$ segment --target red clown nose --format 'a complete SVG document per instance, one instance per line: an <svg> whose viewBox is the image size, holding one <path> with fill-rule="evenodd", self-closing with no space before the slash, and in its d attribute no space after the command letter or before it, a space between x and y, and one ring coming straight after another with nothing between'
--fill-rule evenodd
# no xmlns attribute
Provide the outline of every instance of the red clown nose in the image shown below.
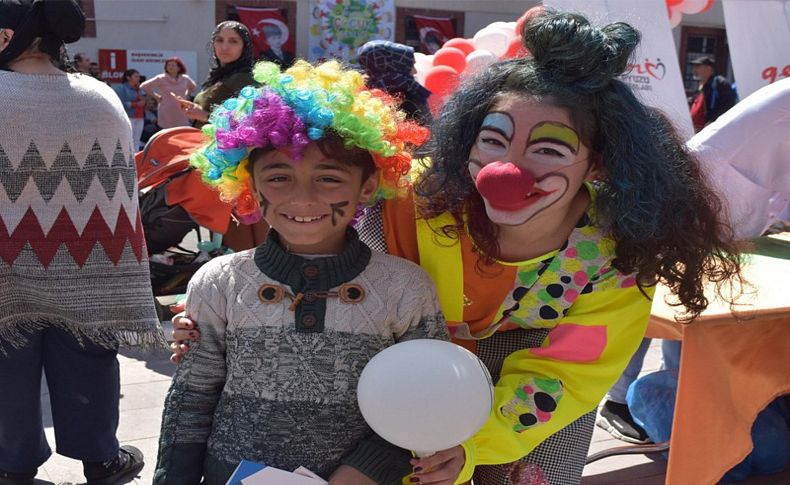
<svg viewBox="0 0 790 485"><path fill-rule="evenodd" d="M489 203L493 208L510 211L522 209L532 202L527 197L534 194L535 177L531 172L512 163L494 161L484 166L478 174L476 180L476 185L479 192ZM536 190L542 195L544 191Z"/></svg>

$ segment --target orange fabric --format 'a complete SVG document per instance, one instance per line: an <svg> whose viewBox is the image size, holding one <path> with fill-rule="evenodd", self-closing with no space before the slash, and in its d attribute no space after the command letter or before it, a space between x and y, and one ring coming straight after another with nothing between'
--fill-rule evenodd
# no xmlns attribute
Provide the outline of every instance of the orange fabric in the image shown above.
<svg viewBox="0 0 790 485"><path fill-rule="evenodd" d="M512 288L516 277L517 267L497 264L485 266L481 268L473 264L465 264L464 269L464 294L467 300L464 307L464 320L469 326L472 332L482 331L493 322L502 301L506 299L508 293ZM417 243L414 200L409 196L385 201L382 216L385 236L389 253L408 259L419 264L419 255ZM471 241L465 234L461 239L463 259L475 258ZM454 342L472 351L476 348L475 341L458 339Z"/></svg>
<svg viewBox="0 0 790 485"><path fill-rule="evenodd" d="M790 259L753 256L746 270L746 278L756 289L756 293L747 291L738 301L749 306L738 306L734 317L727 304L716 300L695 323L681 326L672 320L672 310L664 301L667 289L659 287L654 301L648 336L681 337L683 343L666 481L667 485L714 484L731 468L740 462L752 450L751 427L758 413L775 398L790 391L790 299L787 295L790 271Z"/></svg>
<svg viewBox="0 0 790 485"><path fill-rule="evenodd" d="M228 231L231 215L232 206L220 200L219 193L206 185L197 171L193 170L183 176L177 177L170 182L166 189L166 201L168 205L181 205L198 224L212 231L224 234Z"/></svg>

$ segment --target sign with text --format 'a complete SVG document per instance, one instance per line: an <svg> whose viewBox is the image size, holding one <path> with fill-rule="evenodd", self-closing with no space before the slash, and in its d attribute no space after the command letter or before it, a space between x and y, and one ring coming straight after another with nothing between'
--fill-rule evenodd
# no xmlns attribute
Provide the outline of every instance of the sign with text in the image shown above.
<svg viewBox="0 0 790 485"><path fill-rule="evenodd" d="M740 98L743 99L762 87L782 79L790 78L790 0L725 0L723 3L725 23L733 70Z"/></svg>
<svg viewBox="0 0 790 485"><path fill-rule="evenodd" d="M596 25L600 26L619 21L627 22L641 32L642 39L626 72L620 78L623 82L627 83L645 104L660 109L668 115L675 126L686 139L690 138L694 133L669 20L666 0L544 0L545 5L565 10L580 12L590 19Z"/></svg>
<svg viewBox="0 0 790 485"><path fill-rule="evenodd" d="M139 50L111 49L99 49L99 67L102 80L111 83L121 83L123 79L123 72L129 69L136 69L143 77L150 78L164 72L165 60L171 57L179 57L187 68L187 74L194 78L197 72L197 53L193 51Z"/></svg>

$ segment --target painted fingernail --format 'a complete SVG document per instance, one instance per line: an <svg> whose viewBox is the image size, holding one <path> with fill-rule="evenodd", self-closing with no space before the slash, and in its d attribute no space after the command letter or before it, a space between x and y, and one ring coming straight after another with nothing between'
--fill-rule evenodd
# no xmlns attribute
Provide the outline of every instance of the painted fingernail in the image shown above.
<svg viewBox="0 0 790 485"><path fill-rule="evenodd" d="M423 470L422 467L421 467L417 466L419 467L414 467L414 471L415 473L419 473Z"/></svg>

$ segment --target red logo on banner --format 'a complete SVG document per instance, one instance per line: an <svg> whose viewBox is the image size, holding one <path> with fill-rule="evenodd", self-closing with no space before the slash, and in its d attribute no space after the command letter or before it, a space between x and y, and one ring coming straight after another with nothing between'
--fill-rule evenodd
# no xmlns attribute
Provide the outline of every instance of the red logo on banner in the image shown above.
<svg viewBox="0 0 790 485"><path fill-rule="evenodd" d="M289 31L286 20L279 8L258 8L236 7L237 13L241 22L250 30L252 36L255 58L262 56L270 60L275 60L273 56L281 60L293 59L295 48L294 40Z"/></svg>
<svg viewBox="0 0 790 485"><path fill-rule="evenodd" d="M452 22L452 18L430 17L415 15L413 16L420 40L421 45L421 49L424 53L433 54L449 39L456 37L455 29Z"/></svg>
<svg viewBox="0 0 790 485"><path fill-rule="evenodd" d="M123 80L123 74L127 69L127 51L122 49L99 49L99 65L101 80L111 83L121 83Z"/></svg>
<svg viewBox="0 0 790 485"><path fill-rule="evenodd" d="M762 78L770 83L774 82L779 78L786 78L790 77L790 65L786 65L781 69L777 66L769 66L765 68L762 72Z"/></svg>

